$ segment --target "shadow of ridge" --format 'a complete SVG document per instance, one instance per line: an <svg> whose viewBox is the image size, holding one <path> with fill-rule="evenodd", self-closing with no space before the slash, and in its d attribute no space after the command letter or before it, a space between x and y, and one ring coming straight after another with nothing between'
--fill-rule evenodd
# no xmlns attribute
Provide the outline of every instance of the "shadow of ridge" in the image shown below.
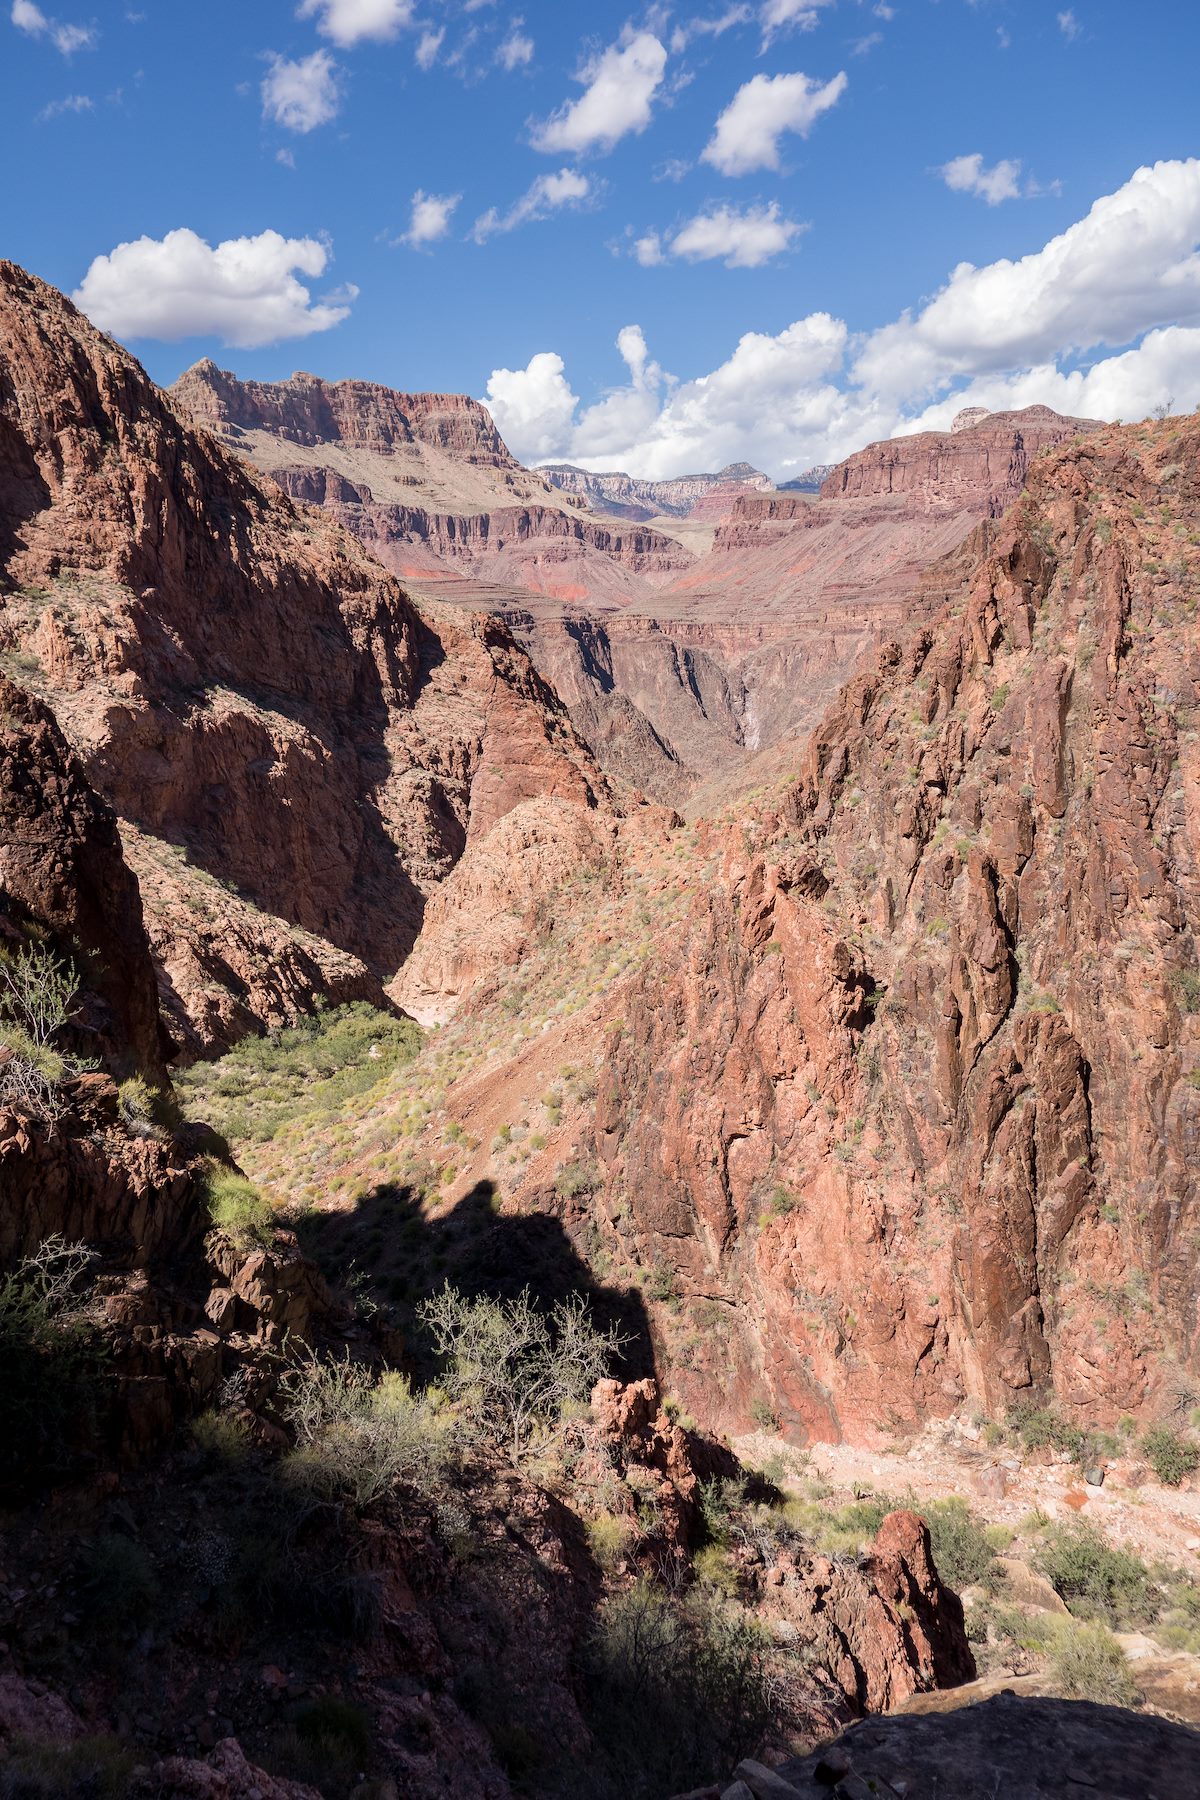
<svg viewBox="0 0 1200 1800"><path fill-rule="evenodd" d="M512 1300L527 1288L537 1308L549 1312L556 1302L581 1293L600 1329L616 1326L626 1341L611 1373L625 1380L658 1376L648 1316L637 1289L610 1287L598 1280L559 1219L546 1213L506 1214L498 1212L495 1183L483 1179L441 1216L423 1213L419 1189L387 1182L364 1196L351 1211L303 1215L295 1226L304 1252L315 1259L329 1279L381 1307L404 1336L406 1357L417 1377L430 1378L437 1367L429 1338L420 1317L420 1305L448 1282L469 1298Z"/></svg>

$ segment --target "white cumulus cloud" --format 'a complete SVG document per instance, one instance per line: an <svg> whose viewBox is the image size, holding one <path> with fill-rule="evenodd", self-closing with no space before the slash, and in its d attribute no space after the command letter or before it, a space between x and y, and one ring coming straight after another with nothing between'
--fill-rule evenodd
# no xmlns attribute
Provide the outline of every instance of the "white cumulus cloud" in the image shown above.
<svg viewBox="0 0 1200 1800"><path fill-rule="evenodd" d="M554 457L569 438L578 401L565 378L563 359L554 352L535 353L524 370L497 369L492 372L487 389L487 403L502 435L509 444L521 446L517 454L530 462Z"/></svg>
<svg viewBox="0 0 1200 1800"><path fill-rule="evenodd" d="M1200 157L1139 168L1118 191L1097 200L1086 216L1025 258L956 267L931 300L854 339L843 321L817 311L775 333L747 332L717 369L682 382L662 370L637 327L624 328L619 346L628 378L587 407L574 400L561 357L544 351L523 370L497 370L487 396L514 451L530 460L562 459L662 478L745 458L781 477L819 462L835 461L871 440L923 429L944 429L963 405L979 405L996 410L1042 403L1074 415L1137 418L1173 397L1185 408L1200 402ZM673 242L650 232L634 248L641 261L663 260Z"/></svg>
<svg viewBox="0 0 1200 1800"><path fill-rule="evenodd" d="M335 118L340 104L340 86L337 66L327 51L317 50L306 58L293 62L273 53L268 53L268 72L260 86L264 118L296 133L306 133Z"/></svg>
<svg viewBox="0 0 1200 1800"><path fill-rule="evenodd" d="M651 31L632 32L627 29L620 39L585 63L577 77L586 90L578 99L563 104L552 116L535 127L531 140L535 148L548 153L578 154L590 151L609 151L624 135L644 132L651 119L654 100L662 84L668 52Z"/></svg>
<svg viewBox="0 0 1200 1800"><path fill-rule="evenodd" d="M249 348L329 329L347 317L354 287L315 302L297 274L312 278L323 276L331 256L329 244L317 238L289 239L272 230L211 246L194 232L182 227L157 240L147 237L121 244L93 260L72 299L99 327L120 338L151 338L170 341L192 336L216 336L228 347Z"/></svg>
<svg viewBox="0 0 1200 1800"><path fill-rule="evenodd" d="M981 153L971 153L954 158L939 168L938 172L950 189L982 197L992 207L1008 199L1019 198L1021 194L1020 174L1021 164L1019 160L1002 159L988 169Z"/></svg>
<svg viewBox="0 0 1200 1800"><path fill-rule="evenodd" d="M779 141L784 134L793 133L806 137L817 119L838 101L849 83L843 71L824 84L799 72L772 76L760 74L743 84L718 118L712 137L702 153L702 158L728 176L740 176L760 168L780 168Z"/></svg>
<svg viewBox="0 0 1200 1800"><path fill-rule="evenodd" d="M632 253L642 266L658 266L673 256L690 262L722 259L728 268L758 268L787 250L807 226L782 216L777 201L740 208L727 203L711 206L665 236L653 231L635 240Z"/></svg>
<svg viewBox="0 0 1200 1800"><path fill-rule="evenodd" d="M460 193L445 195L430 194L418 189L412 197L409 229L398 241L416 248L423 248L443 238L448 234L451 218L462 197Z"/></svg>
<svg viewBox="0 0 1200 1800"><path fill-rule="evenodd" d="M94 48L97 37L94 27L63 23L47 15L31 0L12 0L11 23L28 36L47 38L63 55L68 56L81 49Z"/></svg>
<svg viewBox="0 0 1200 1800"><path fill-rule="evenodd" d="M414 0L303 0L296 13L299 18L316 18L318 30L341 47L348 48L363 41L388 41L413 24Z"/></svg>
<svg viewBox="0 0 1200 1800"><path fill-rule="evenodd" d="M544 219L564 207L577 207L594 196L595 190L590 178L573 169L565 167L555 173L539 176L518 200L504 213L493 207L478 218L472 229L471 236L475 242L482 243L491 236L511 231L524 224Z"/></svg>
<svg viewBox="0 0 1200 1800"><path fill-rule="evenodd" d="M46 121L68 114L78 114L94 111L94 103L90 96L79 94L73 94L47 103L37 115L39 120Z"/></svg>

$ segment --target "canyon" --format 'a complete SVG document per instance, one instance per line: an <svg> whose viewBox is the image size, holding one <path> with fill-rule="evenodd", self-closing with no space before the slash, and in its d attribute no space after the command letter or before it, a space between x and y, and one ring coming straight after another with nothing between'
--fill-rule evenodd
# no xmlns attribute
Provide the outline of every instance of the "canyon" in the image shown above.
<svg viewBox="0 0 1200 1800"><path fill-rule="evenodd" d="M882 635L940 601L922 590L922 571L961 541L975 520L1000 513L1020 493L1032 457L1093 427L1040 407L968 421L966 429L874 445L825 475L816 494L779 491L748 465L669 483L643 483L551 465L542 475L518 470L485 417L454 414L477 511L461 510L462 491L433 467L418 423L397 429L396 418L441 420L452 411L448 397L396 395L358 383L320 384L300 375L272 388L248 384L203 363L182 376L172 392L199 423L214 428L296 498L325 505L381 562L420 593L471 608L485 606L503 620L569 709L573 724L607 773L666 804L685 804L704 778L737 774L755 754L811 728L831 695ZM512 505L512 482L527 484L520 507ZM489 500L482 496L479 471L493 484Z"/></svg>
<svg viewBox="0 0 1200 1800"><path fill-rule="evenodd" d="M1113 1538L1144 1556L1136 1612L1168 1719L1102 1707L1071 1768L1189 1766L1197 1658L1200 1029L1200 417L1113 426L1032 407L864 448L806 487L774 487L749 465L669 483L520 467L478 402L351 381L244 382L203 361L166 392L54 288L0 262L0 1129L5 1525L0 1544L0 1779L23 1791L311 1800L596 1795L787 1800L791 1792L920 1792L943 1755L986 1793L1022 1706L1044 1746L1088 1690L1062 1671L1098 1642L1113 1701L1134 1697L1111 1596L1088 1613L1053 1555ZM518 1400L486 1400L510 1368Z"/></svg>

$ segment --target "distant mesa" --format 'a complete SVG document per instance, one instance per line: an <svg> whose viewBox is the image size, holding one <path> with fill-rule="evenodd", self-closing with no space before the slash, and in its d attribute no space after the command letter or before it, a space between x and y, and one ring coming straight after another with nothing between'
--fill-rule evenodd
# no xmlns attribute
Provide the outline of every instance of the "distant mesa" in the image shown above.
<svg viewBox="0 0 1200 1800"><path fill-rule="evenodd" d="M631 476L623 471L592 472L571 464L545 464L539 471L559 490L582 498L599 510L642 522L659 516L714 520L728 517L740 495L775 491L771 479L748 462L735 462L716 472L689 474L667 480L653 481Z"/></svg>

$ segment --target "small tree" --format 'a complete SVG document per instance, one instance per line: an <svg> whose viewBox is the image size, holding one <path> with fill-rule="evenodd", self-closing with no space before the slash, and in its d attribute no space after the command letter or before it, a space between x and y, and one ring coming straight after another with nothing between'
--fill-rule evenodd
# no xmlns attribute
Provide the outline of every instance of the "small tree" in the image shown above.
<svg viewBox="0 0 1200 1800"><path fill-rule="evenodd" d="M534 1435L553 1438L562 1427L566 1409L587 1399L625 1340L615 1327L602 1331L594 1325L582 1294L557 1302L547 1315L535 1306L527 1288L515 1300L469 1299L449 1285L422 1307L422 1315L431 1332L437 1353L448 1361L443 1384L486 1433L507 1444L514 1463L519 1464Z"/></svg>
<svg viewBox="0 0 1200 1800"><path fill-rule="evenodd" d="M408 1379L396 1372L387 1372L377 1381L361 1364L324 1363L309 1355L283 1378L285 1413L294 1431L297 1445L286 1466L310 1490L327 1496L346 1495L360 1511L387 1494L398 1480L434 1496L457 1453L456 1420L446 1411L440 1411L412 1392Z"/></svg>
<svg viewBox="0 0 1200 1800"><path fill-rule="evenodd" d="M65 1110L59 1091L62 1083L80 1074L90 1065L55 1048L54 1040L71 1019L78 984L73 970L44 944L32 942L15 953L0 950L0 1045L9 1053L0 1060L0 1101L15 1105L51 1123Z"/></svg>

